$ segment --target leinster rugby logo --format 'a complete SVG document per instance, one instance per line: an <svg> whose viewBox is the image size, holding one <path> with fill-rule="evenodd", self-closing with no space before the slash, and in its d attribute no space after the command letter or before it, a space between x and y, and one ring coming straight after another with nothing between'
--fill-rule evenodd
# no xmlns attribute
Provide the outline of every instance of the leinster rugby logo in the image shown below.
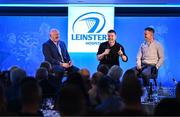
<svg viewBox="0 0 180 117"><path fill-rule="evenodd" d="M76 19L73 24L72 29L74 33L82 33L80 34L85 33L100 33L103 29L105 25L106 21L104 15L98 12L89 12L84 14L83 14Z"/></svg>

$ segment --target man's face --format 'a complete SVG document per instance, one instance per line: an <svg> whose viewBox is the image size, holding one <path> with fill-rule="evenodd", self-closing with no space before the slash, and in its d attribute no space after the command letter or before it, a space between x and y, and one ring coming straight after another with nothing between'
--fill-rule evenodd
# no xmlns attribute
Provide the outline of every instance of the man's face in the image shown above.
<svg viewBox="0 0 180 117"><path fill-rule="evenodd" d="M116 39L116 34L114 33L108 33L108 39L109 43L114 43Z"/></svg>
<svg viewBox="0 0 180 117"><path fill-rule="evenodd" d="M58 42L59 40L59 32L58 31L54 31L52 32L51 32L50 36L52 41L54 42Z"/></svg>
<svg viewBox="0 0 180 117"><path fill-rule="evenodd" d="M152 40L153 38L153 33L151 31L145 30L144 35L145 38L148 42Z"/></svg>

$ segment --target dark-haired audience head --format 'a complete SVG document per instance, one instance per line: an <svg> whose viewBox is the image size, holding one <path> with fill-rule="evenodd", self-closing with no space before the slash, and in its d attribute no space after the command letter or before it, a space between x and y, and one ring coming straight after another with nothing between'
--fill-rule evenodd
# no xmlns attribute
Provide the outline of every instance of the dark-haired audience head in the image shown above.
<svg viewBox="0 0 180 117"><path fill-rule="evenodd" d="M92 86L93 85L97 85L100 79L104 77L104 74L101 72L95 72L92 76L91 81Z"/></svg>
<svg viewBox="0 0 180 117"><path fill-rule="evenodd" d="M22 102L26 104L27 102L27 104L36 103L40 101L42 95L42 91L41 88L38 83L36 79L29 77L25 78L23 81L22 79L22 83L20 89L20 96L22 100Z"/></svg>
<svg viewBox="0 0 180 117"><path fill-rule="evenodd" d="M109 67L107 65L103 64L102 64L98 66L97 71L98 71L104 74L104 75L108 75L107 74L109 70Z"/></svg>
<svg viewBox="0 0 180 117"><path fill-rule="evenodd" d="M142 86L140 81L137 77L134 70L130 69L131 70L127 70L124 74L122 81L121 88L121 92L120 92L123 99L124 99L125 103L132 103L130 104L136 103L140 103L140 99L143 93Z"/></svg>
<svg viewBox="0 0 180 117"><path fill-rule="evenodd" d="M180 105L179 101L178 101L174 98L165 98L161 100L156 107L154 113L154 115L161 116L173 116L171 115L176 116L180 115Z"/></svg>
<svg viewBox="0 0 180 117"><path fill-rule="evenodd" d="M28 78L23 79L21 83L22 83L20 87L20 97L22 104L22 113L28 113L35 114L38 110L39 109L42 97L42 92L41 88L38 83L36 79L34 78L26 77Z"/></svg>
<svg viewBox="0 0 180 117"><path fill-rule="evenodd" d="M11 80L13 79L12 76L12 72L16 70L17 69L19 69L19 67L15 65L14 65L10 67L9 70L9 79L8 77L10 84L13 82L13 84L16 83Z"/></svg>
<svg viewBox="0 0 180 117"><path fill-rule="evenodd" d="M85 86L82 76L81 77L80 73L76 72L71 72L73 73L68 74L67 80L65 82L65 86L70 85L76 85L78 88L79 86L82 91L84 95L87 99L87 103L89 103L88 100L89 102L88 96L88 92Z"/></svg>
<svg viewBox="0 0 180 117"><path fill-rule="evenodd" d="M105 76L99 80L97 87L98 92L101 99L102 99L112 96L115 92L115 84L113 80L108 76Z"/></svg>
<svg viewBox="0 0 180 117"><path fill-rule="evenodd" d="M122 77L123 71L118 65L113 65L109 70L108 74L107 75L111 77L114 81L116 81L120 80L121 75Z"/></svg>
<svg viewBox="0 0 180 117"><path fill-rule="evenodd" d="M52 70L52 67L50 63L47 61L45 61L41 63L40 67L46 68L49 74Z"/></svg>
<svg viewBox="0 0 180 117"><path fill-rule="evenodd" d="M10 75L10 79L13 84L20 83L22 79L23 80L26 76L26 72L22 69L20 68L16 68L12 70L11 69Z"/></svg>
<svg viewBox="0 0 180 117"><path fill-rule="evenodd" d="M97 93L98 97L100 100L100 104L97 105L95 109L95 112L96 110L97 114L104 115L114 115L112 114L117 113L119 112L124 108L124 104L119 96L118 97L115 93L116 90L114 89L116 88L115 85L114 79L113 81L109 76L105 76L99 80L97 87Z"/></svg>
<svg viewBox="0 0 180 117"><path fill-rule="evenodd" d="M66 83L71 84L77 84L77 85L81 84L82 86L83 82L83 79L80 73L76 72L74 72L69 74L68 74L67 78Z"/></svg>
<svg viewBox="0 0 180 117"><path fill-rule="evenodd" d="M45 80L49 79L48 78L48 73L47 69L42 67L42 68L37 69L35 77L38 81Z"/></svg>
<svg viewBox="0 0 180 117"><path fill-rule="evenodd" d="M65 83L67 85L72 85L70 84L76 85L81 88L81 89L85 95L87 94L87 90L86 90L84 82L82 77L80 73L76 72L75 72L68 74L68 75L67 79Z"/></svg>
<svg viewBox="0 0 180 117"><path fill-rule="evenodd" d="M81 89L76 85L70 84L72 85L67 85L61 88L59 94L57 104L57 106L61 116L76 116L85 115L86 113L86 102L85 98Z"/></svg>
<svg viewBox="0 0 180 117"><path fill-rule="evenodd" d="M13 67L12 65L9 69L9 71L12 71L20 67L16 66L15 64Z"/></svg>
<svg viewBox="0 0 180 117"><path fill-rule="evenodd" d="M176 95L177 101L178 99L180 103L180 81L179 81L176 86Z"/></svg>

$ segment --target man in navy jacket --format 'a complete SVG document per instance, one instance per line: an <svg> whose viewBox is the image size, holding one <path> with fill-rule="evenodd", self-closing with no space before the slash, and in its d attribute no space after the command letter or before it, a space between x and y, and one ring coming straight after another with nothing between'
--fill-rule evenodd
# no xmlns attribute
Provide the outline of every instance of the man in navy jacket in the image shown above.
<svg viewBox="0 0 180 117"><path fill-rule="evenodd" d="M53 70L58 70L59 72L59 70L63 72L66 71L71 72L75 72L79 70L80 69L74 66L73 65L68 52L65 44L63 41L60 41L60 37L59 32L57 29L51 29L50 34L50 39L46 42L43 44L43 53L45 58L45 62L46 61L50 62L53 68Z"/></svg>

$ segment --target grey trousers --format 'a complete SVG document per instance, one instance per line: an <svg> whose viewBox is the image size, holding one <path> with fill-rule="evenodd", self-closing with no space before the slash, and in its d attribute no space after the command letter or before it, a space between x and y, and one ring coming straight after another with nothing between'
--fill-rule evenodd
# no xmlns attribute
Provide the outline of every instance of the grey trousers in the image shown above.
<svg viewBox="0 0 180 117"><path fill-rule="evenodd" d="M135 72L138 78L142 78L143 80L144 87L145 86L149 86L149 79L156 79L158 74L158 70L156 69L155 65L144 64L143 63L142 68L141 70L137 70L137 69L135 66L133 69ZM155 85L157 85L156 83Z"/></svg>

